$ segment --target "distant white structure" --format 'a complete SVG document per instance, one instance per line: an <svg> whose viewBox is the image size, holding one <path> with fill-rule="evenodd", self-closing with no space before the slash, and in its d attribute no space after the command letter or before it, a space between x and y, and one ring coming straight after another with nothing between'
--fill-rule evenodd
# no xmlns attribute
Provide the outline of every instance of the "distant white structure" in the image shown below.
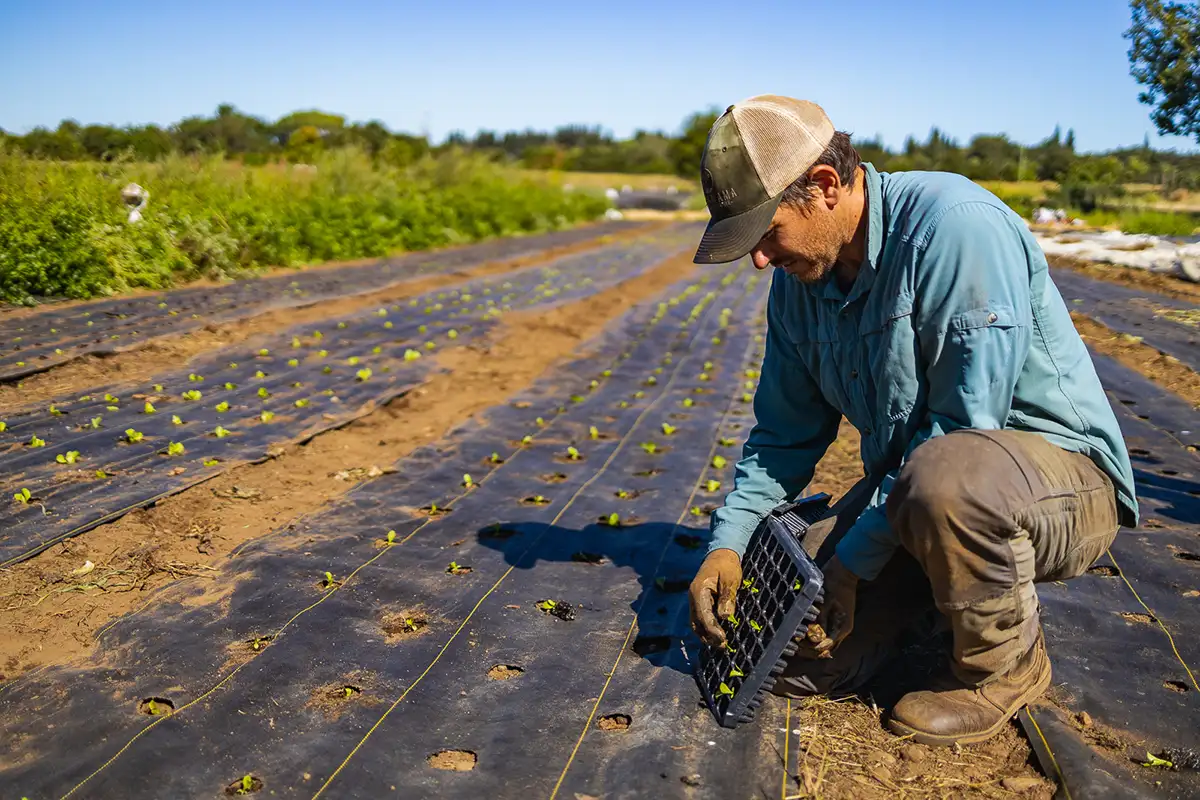
<svg viewBox="0 0 1200 800"><path fill-rule="evenodd" d="M1099 233L1072 233L1052 235L1034 234L1046 254L1067 256L1086 261L1143 269L1153 272L1170 274L1194 282L1200 282L1200 243L1182 243L1157 236L1106 231Z"/></svg>
<svg viewBox="0 0 1200 800"><path fill-rule="evenodd" d="M142 220L142 212L148 203L149 192L136 183L129 183L121 191L122 202L131 209L128 216L128 222L134 224Z"/></svg>
<svg viewBox="0 0 1200 800"><path fill-rule="evenodd" d="M608 199L612 201L616 201L619 197L619 192L615 189L610 187L605 190L605 195Z"/></svg>
<svg viewBox="0 0 1200 800"><path fill-rule="evenodd" d="M621 211L613 208L609 208L605 213L605 220L621 220L624 216Z"/></svg>

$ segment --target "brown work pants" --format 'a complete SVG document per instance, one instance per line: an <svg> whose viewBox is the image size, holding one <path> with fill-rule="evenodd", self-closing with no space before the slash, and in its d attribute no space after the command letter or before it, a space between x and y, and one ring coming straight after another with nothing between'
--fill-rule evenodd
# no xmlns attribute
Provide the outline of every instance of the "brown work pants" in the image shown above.
<svg viewBox="0 0 1200 800"><path fill-rule="evenodd" d="M776 693L792 696L855 692L896 654L901 637L917 624L930 633L947 624L953 636L952 666L957 677L970 685L981 685L1005 672L1033 645L1039 633L1038 604L1034 583L1068 579L1082 574L1112 543L1118 528L1115 490L1109 477L1087 456L1058 448L1037 434L1013 431L962 430L932 439L912 452L886 502L887 517L902 545L875 580L859 582L854 628L829 659L792 658L776 686ZM838 517L814 525L805 544L821 564L831 556L837 540L854 523L863 505L849 505Z"/></svg>

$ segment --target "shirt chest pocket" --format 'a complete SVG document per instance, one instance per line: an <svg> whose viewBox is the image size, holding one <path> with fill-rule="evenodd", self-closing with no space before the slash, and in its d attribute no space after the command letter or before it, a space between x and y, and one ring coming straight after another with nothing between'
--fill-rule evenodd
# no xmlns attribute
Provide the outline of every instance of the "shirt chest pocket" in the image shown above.
<svg viewBox="0 0 1200 800"><path fill-rule="evenodd" d="M893 423L907 418L919 402L921 393L921 359L918 341L912 326L912 314L904 314L863 326L862 331L862 353L869 375L866 386L868 393L867 401L878 419Z"/></svg>

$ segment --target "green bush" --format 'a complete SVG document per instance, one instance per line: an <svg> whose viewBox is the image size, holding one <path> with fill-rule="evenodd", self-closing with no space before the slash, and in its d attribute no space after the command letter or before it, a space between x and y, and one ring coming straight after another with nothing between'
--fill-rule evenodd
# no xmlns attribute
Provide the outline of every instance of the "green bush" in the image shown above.
<svg viewBox="0 0 1200 800"><path fill-rule="evenodd" d="M230 278L268 266L295 266L331 260L378 256L494 237L548 231L601 215L607 206L603 197L522 179L480 157L456 151L400 165L405 159L371 158L359 150L341 149L319 155L314 165L269 164L250 167L218 157L173 156L154 163L59 162L31 159L0 147L0 299L28 303L39 297L62 296L78 299L141 288L163 288L197 277ZM141 222L129 225L120 197L121 187L133 181L150 191L150 200Z"/></svg>
<svg viewBox="0 0 1200 800"><path fill-rule="evenodd" d="M1151 234L1163 236L1190 236L1197 227L1197 219L1192 215L1150 211L1141 211L1122 214L1117 222L1122 232L1137 234Z"/></svg>

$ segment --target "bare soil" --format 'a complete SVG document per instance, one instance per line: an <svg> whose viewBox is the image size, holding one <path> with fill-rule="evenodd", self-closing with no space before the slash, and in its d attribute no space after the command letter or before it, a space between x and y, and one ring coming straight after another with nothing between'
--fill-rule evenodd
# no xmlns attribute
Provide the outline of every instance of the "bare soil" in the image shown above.
<svg viewBox="0 0 1200 800"><path fill-rule="evenodd" d="M1094 279L1101 280L1166 295L1193 303L1200 302L1200 285L1167 275L1136 268L1091 262L1064 256L1047 256L1047 260L1051 267L1070 270Z"/></svg>
<svg viewBox="0 0 1200 800"><path fill-rule="evenodd" d="M1173 357L1162 353L1134 337L1119 334L1106 326L1082 314L1071 313L1076 329L1085 342L1096 351L1112 358L1180 397L1195 407L1200 408L1200 375Z"/></svg>
<svg viewBox="0 0 1200 800"><path fill-rule="evenodd" d="M430 766L436 769L451 771L470 771L475 768L478 758L475 752L463 750L443 750L428 756L427 761Z"/></svg>
<svg viewBox="0 0 1200 800"><path fill-rule="evenodd" d="M110 621L146 604L154 590L175 579L215 577L226 556L244 543L322 507L349 491L357 481L338 479L338 473L366 477L371 467L384 467L532 384L543 372L571 354L633 304L656 295L695 270L688 253L667 260L638 277L587 298L547 311L508 314L491 341L444 351L438 361L451 372L432 377L425 385L339 430L324 433L305 445L283 447L279 456L261 464L241 466L197 486L53 547L33 559L0 571L0 678L8 679L36 666L62 663L90 651L98 631ZM84 577L71 574L90 559L96 567Z"/></svg>
<svg viewBox="0 0 1200 800"><path fill-rule="evenodd" d="M230 346L237 345L299 325L337 317L429 292L453 287L467 281L544 263L563 256L587 251L612 242L639 237L663 225L640 225L636 229L511 259L488 262L475 267L411 280L379 291L337 299L323 300L310 305L271 310L247 319L225 323L211 323L197 330L148 340L135 349L111 355L86 355L15 383L0 384L0 413L48 402L119 382L123 385L144 385L154 377L182 369L194 358Z"/></svg>

